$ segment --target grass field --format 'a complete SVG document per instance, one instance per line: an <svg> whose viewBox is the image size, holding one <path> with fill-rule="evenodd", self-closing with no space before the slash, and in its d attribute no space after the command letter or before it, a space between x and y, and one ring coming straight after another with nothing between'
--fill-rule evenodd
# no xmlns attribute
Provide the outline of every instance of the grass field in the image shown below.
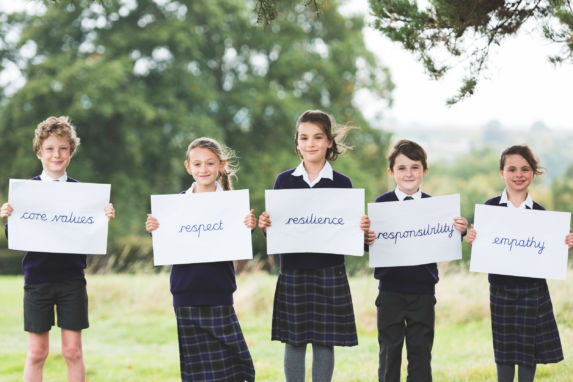
<svg viewBox="0 0 573 382"><path fill-rule="evenodd" d="M176 328L169 290L169 278L167 274L154 275L91 275L87 277L90 302L90 327L83 335L85 357L89 382L140 381L179 381L179 370ZM434 381L494 381L495 375L489 316L487 275L451 271L441 268L442 279L438 285L436 315L436 334L433 352L433 369ZM238 279L238 291L235 295L235 307L255 364L258 381L284 381L282 369L283 344L270 341L270 326L274 288L276 277L263 273L242 274ZM377 373L377 340L375 299L377 292L377 282L368 275L350 279L358 328L359 346L350 348L336 348L334 381L375 381ZM22 277L2 276L0 280L0 329L0 382L21 381L28 337L22 328ZM565 361L558 364L539 366L536 381L573 381L573 364L568 362L573 353L573 286L570 281L549 282L565 355ZM50 354L46 363L44 381L65 381L65 363L60 353L60 330L52 330ZM311 354L308 350L306 368L310 370ZM405 358L402 372L405 380ZM569 281L573 277L570 270Z"/></svg>

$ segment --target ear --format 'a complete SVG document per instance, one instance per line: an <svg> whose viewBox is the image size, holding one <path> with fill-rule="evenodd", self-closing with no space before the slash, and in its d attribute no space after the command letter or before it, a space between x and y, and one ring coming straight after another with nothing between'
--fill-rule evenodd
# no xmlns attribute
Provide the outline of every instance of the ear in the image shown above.
<svg viewBox="0 0 573 382"><path fill-rule="evenodd" d="M327 147L329 149L331 149L333 145L333 140L330 140Z"/></svg>
<svg viewBox="0 0 573 382"><path fill-rule="evenodd" d="M192 175L190 164L186 159L184 162L184 165L189 175Z"/></svg>
<svg viewBox="0 0 573 382"><path fill-rule="evenodd" d="M394 177L394 174L391 168L389 168L388 167L387 172L391 177Z"/></svg>
<svg viewBox="0 0 573 382"><path fill-rule="evenodd" d="M225 160L221 160L220 163L218 172L219 172L220 175L223 171L226 165L227 161Z"/></svg>
<svg viewBox="0 0 573 382"><path fill-rule="evenodd" d="M503 170L501 168L499 171L502 178L503 178L504 174Z"/></svg>
<svg viewBox="0 0 573 382"><path fill-rule="evenodd" d="M429 170L429 168L426 168L423 173L423 176L424 178L427 174Z"/></svg>

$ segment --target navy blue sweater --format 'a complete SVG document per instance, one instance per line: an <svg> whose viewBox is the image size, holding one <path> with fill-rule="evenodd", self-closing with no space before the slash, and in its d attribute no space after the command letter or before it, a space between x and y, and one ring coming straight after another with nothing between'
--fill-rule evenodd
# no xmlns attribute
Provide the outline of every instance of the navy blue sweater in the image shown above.
<svg viewBox="0 0 573 382"><path fill-rule="evenodd" d="M173 303L174 307L188 306L200 306L233 305L233 293L236 289L234 266L232 261L217 262L189 264L177 264L172 266L170 278L170 289L173 296Z"/></svg>
<svg viewBox="0 0 573 382"><path fill-rule="evenodd" d="M403 293L422 294L435 294L435 284L439 281L437 263L430 263L421 265L411 266L381 267L376 267L374 271L374 277L379 280L379 290ZM375 202L381 202L400 201L394 191L389 191L379 196ZM431 197L430 194L422 193L422 198L426 198Z"/></svg>
<svg viewBox="0 0 573 382"><path fill-rule="evenodd" d="M280 255L280 263L281 270L292 269L314 269L325 268L344 264L344 256L335 254L311 253L289 253ZM279 174L274 185L274 189L297 189L312 188L304 181L302 176L291 176L295 169L290 169ZM333 179L322 178L313 188L352 188L352 184L350 178L338 172L333 170Z"/></svg>
<svg viewBox="0 0 573 382"><path fill-rule="evenodd" d="M54 253L34 252L26 252L22 262L24 274L25 285L43 283L50 283L83 278L87 260L87 255L75 254ZM8 225L6 222L5 229L6 238L8 236ZM79 182L72 178L68 177L67 182ZM32 180L41 180L39 175L30 179Z"/></svg>
<svg viewBox="0 0 573 382"><path fill-rule="evenodd" d="M520 286L543 285L547 283L545 279L525 277L504 275L493 274L489 274L488 277L490 284L498 286L508 286L513 287ZM494 206L507 207L507 203L500 203L501 196L497 196L485 202L485 205L490 205ZM533 201L533 210L546 210L543 206Z"/></svg>

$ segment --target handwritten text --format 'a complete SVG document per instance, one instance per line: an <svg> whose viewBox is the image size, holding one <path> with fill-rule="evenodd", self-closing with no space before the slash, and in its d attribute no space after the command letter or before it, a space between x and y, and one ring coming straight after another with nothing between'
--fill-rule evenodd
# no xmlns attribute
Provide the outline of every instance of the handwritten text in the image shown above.
<svg viewBox="0 0 573 382"><path fill-rule="evenodd" d="M315 216L313 212L309 216L301 217L289 217L285 224L318 224L322 225L326 224L331 225L344 225L344 219L340 217L323 217Z"/></svg>
<svg viewBox="0 0 573 382"><path fill-rule="evenodd" d="M388 240L394 240L395 245L399 239L405 239L432 235L447 234L450 239L455 231L454 224L443 224L437 223L436 225L430 226L430 224L423 228L400 231L390 232L382 232L378 233L376 239L382 238Z"/></svg>
<svg viewBox="0 0 573 382"><path fill-rule="evenodd" d="M200 237L202 230L203 232L218 231L223 231L223 222L221 219L219 222L207 224L182 225L178 233L184 233L186 232L191 233L197 233L197 237Z"/></svg>
<svg viewBox="0 0 573 382"><path fill-rule="evenodd" d="M538 249L538 254L542 254L542 253L545 248L545 242L536 241L533 236L526 239L528 240L523 239L519 239L503 237L495 237L492 244L509 246L509 252L513 249L514 245L516 247L533 248Z"/></svg>

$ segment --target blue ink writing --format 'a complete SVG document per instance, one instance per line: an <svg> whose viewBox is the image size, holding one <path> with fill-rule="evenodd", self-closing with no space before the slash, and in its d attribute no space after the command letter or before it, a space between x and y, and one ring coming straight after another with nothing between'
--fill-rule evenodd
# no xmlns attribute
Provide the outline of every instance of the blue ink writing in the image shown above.
<svg viewBox="0 0 573 382"><path fill-rule="evenodd" d="M382 238L386 240L393 240L395 245L399 239L404 239L427 236L434 235L447 234L450 239L455 231L454 224L442 224L438 223L430 227L430 224L423 228L400 231L390 232L382 232L378 233L376 239Z"/></svg>
<svg viewBox="0 0 573 382"><path fill-rule="evenodd" d="M20 218L20 219L29 220L34 220L45 221L47 220L47 216L45 213L29 212L24 212Z"/></svg>
<svg viewBox="0 0 573 382"><path fill-rule="evenodd" d="M322 225L326 224L331 225L344 225L344 219L340 217L323 217L315 216L313 212L309 216L297 217L289 217L285 224L318 224Z"/></svg>
<svg viewBox="0 0 573 382"><path fill-rule="evenodd" d="M73 212L67 214L55 215L51 216L51 220L49 215L45 213L31 212L24 212L20 217L20 219L26 220L41 221L45 222L46 221L60 223L86 224L94 224L94 217L90 216L75 216Z"/></svg>
<svg viewBox="0 0 573 382"><path fill-rule="evenodd" d="M95 219L91 216L74 216L74 212L72 212L68 214L55 215L52 217L51 222L67 223L72 224L93 224Z"/></svg>
<svg viewBox="0 0 573 382"><path fill-rule="evenodd" d="M509 251L511 251L515 245L515 247L531 248L538 249L538 253L540 256L545 248L545 242L538 241L533 236L526 239L528 240L523 239L519 239L503 237L495 237L492 244L509 246Z"/></svg>
<svg viewBox="0 0 573 382"><path fill-rule="evenodd" d="M182 225L178 233L197 233L197 237L199 238L202 232L219 231L223 231L223 222L221 219L219 222L207 224Z"/></svg>

